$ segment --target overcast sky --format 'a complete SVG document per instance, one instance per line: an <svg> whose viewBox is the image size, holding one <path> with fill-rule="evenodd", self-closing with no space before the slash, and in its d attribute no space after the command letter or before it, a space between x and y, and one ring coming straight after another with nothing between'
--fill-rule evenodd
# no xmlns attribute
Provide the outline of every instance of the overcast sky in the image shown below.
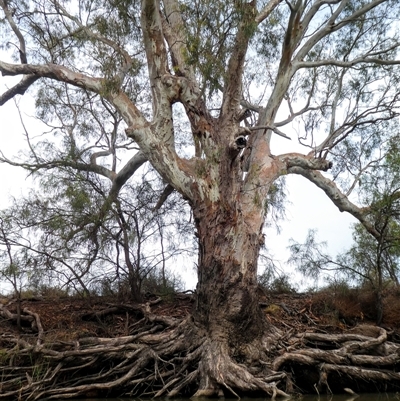
<svg viewBox="0 0 400 401"><path fill-rule="evenodd" d="M348 248L352 241L350 225L356 220L347 213L341 213L326 196L322 191L302 177L293 175L286 177L289 204L286 209L287 220L281 222L281 233L277 233L275 227L267 228L266 244L272 255L280 264L283 270L291 275L299 285L300 276L294 273L293 268L286 265L289 254L287 249L290 237L299 242L304 241L309 229L318 229L318 242L328 241L328 251L333 255ZM10 101L0 107L0 148L5 155L9 157L16 156L20 148L25 144L23 128L14 102ZM1 184L0 199L0 208L6 207L10 196L19 197L30 184L30 180L26 178L25 172L21 169L0 163ZM296 144L295 136L292 141L279 137L273 137L272 152L276 154L292 151L307 152L307 150ZM30 129L37 127L34 117L34 101L28 96L23 97L18 96L16 101L20 103L24 120ZM188 269L184 274L188 288L194 288L196 283L196 274ZM4 91L6 82L9 87L12 83L11 79L0 77L0 92ZM307 283L303 283L302 288L307 287ZM0 293L2 287L0 282Z"/></svg>

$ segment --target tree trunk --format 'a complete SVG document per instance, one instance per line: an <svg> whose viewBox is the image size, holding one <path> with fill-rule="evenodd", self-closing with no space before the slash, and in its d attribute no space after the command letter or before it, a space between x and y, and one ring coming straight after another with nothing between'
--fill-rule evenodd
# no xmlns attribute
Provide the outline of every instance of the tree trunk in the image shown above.
<svg viewBox="0 0 400 401"><path fill-rule="evenodd" d="M266 349L261 345L263 336L268 333L268 326L259 306L257 291L257 262L259 251L262 225L261 221L256 231L252 231L237 204L231 205L222 202L203 208L194 208L194 213L199 244L198 282L197 287L197 301L193 315L196 325L204 331L207 345L200 364L200 385L196 396L219 394L227 388L235 395L231 387L243 389L250 388L252 384L248 372L240 367L239 363L252 365L256 360L265 359L262 353Z"/></svg>
<svg viewBox="0 0 400 401"><path fill-rule="evenodd" d="M197 298L195 318L207 331L208 335L212 338L228 340L233 345L239 341L244 342L251 342L262 333L265 328L258 304L257 291L257 261L259 252L261 232L250 232L243 219L239 217L235 210L228 210L221 207L206 209L203 216L195 215L199 240L199 252Z"/></svg>

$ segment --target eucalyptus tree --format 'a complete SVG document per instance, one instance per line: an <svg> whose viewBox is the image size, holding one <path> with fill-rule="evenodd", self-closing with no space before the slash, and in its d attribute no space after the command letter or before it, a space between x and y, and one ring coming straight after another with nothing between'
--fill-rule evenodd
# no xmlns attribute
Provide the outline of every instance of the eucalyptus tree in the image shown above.
<svg viewBox="0 0 400 401"><path fill-rule="evenodd" d="M164 383L163 378L172 376L166 365L162 373L159 395L169 389L171 395L198 383L196 396L261 390L273 395L282 394L282 383L287 376L267 369L269 358L280 345L273 340L277 334L259 310L257 294L257 258L264 239L262 229L267 216L265 200L275 181L284 174L299 174L320 187L340 210L350 212L377 238L379 233L371 221L368 210L353 203L326 172L337 162L340 174L352 160L351 152L345 153L341 145L345 139L357 145L368 139L370 130L383 131L398 116L399 12L397 0L275 0L244 2L156 0L128 1L79 1L75 3L53 0L3 1L3 41L14 55L14 62L0 61L2 75L21 76L21 81L0 96L0 103L35 90L35 83L54 80L87 93L96 94L116 110L127 135L140 150L132 156L147 159L166 183L188 201L193 214L199 250L196 304L191 317L175 329L144 341L154 345L153 351L162 358L179 354L172 362L180 365L170 382ZM133 383L144 383L146 379L135 376L140 368L158 359L146 346L123 379L109 382L109 386L125 385L134 377ZM291 138L291 126L298 128L298 139L305 147L305 154L295 153L275 154L273 137ZM178 148L182 133L176 114L182 108L190 128L192 152L183 154ZM276 371L287 361L314 363L296 355L286 355L270 365ZM357 372L342 367L342 372L357 377ZM75 395L85 390L78 386ZM186 359L179 356L188 351Z"/></svg>

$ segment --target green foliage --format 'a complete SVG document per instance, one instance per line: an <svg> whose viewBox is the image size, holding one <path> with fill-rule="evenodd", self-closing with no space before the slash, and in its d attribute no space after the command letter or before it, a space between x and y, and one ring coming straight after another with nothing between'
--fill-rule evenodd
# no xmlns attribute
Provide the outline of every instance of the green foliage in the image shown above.
<svg viewBox="0 0 400 401"><path fill-rule="evenodd" d="M265 269L263 273L258 276L258 282L261 287L267 291L274 293L281 294L297 293L297 287L292 283L289 275L283 273L277 274L270 269Z"/></svg>
<svg viewBox="0 0 400 401"><path fill-rule="evenodd" d="M265 203L266 212L270 218L269 221L269 225L274 224L278 232L280 231L279 222L286 217L285 213L286 207L289 202L287 198L285 176L282 176L272 184L267 196Z"/></svg>
<svg viewBox="0 0 400 401"><path fill-rule="evenodd" d="M15 231L4 231L0 241L8 241L13 244L12 251L14 263L10 263L4 253L2 273L6 276L12 276L27 288L39 294L66 295L69 291L88 294L91 290L97 291L100 282L113 282L112 291L117 292L124 282L131 282L129 278L133 278L136 287L130 290L143 292L142 284L147 277L152 277L149 282L154 284L162 263L165 267L164 272L166 279L164 286L166 291L173 286L178 286L178 279L169 275L168 269L173 259L186 251L184 246L189 228L181 211L177 214L172 210L177 201L173 195L156 215L152 210L161 193L162 188L157 177L152 174L152 181L144 181L140 186L127 185L119 199L119 208L112 204L103 210L107 192L94 177L87 176L85 181L81 175L78 179L67 179L62 170L56 175L44 176L41 181L46 183L46 178L58 185L47 185L46 197L32 191L29 197L14 203L11 208L3 212L4 216L10 217ZM93 191L94 185L97 191Z"/></svg>
<svg viewBox="0 0 400 401"><path fill-rule="evenodd" d="M268 62L272 64L278 61L281 54L280 53L281 42L285 32L284 27L280 22L285 19L288 11L282 8L278 8L275 12L270 15L266 21L265 25L260 26L255 34L254 46L257 52L263 55Z"/></svg>
<svg viewBox="0 0 400 401"><path fill-rule="evenodd" d="M153 271L143 279L142 285L142 289L144 293L155 294L164 297L169 297L179 292L184 290L184 286L181 278L169 272L164 275L160 269Z"/></svg>
<svg viewBox="0 0 400 401"><path fill-rule="evenodd" d="M185 1L180 4L182 15L185 22L187 41L186 48L187 54L185 54L188 64L192 65L201 76L204 84L203 90L211 97L214 93L222 88L225 80L226 67L231 53L235 44L235 36L240 22L249 20L248 15L250 7L247 3L241 0L233 3L229 2L208 0L204 1L195 0L197 1ZM253 22L248 22L244 24L244 34L248 37L253 37L258 26Z"/></svg>
<svg viewBox="0 0 400 401"><path fill-rule="evenodd" d="M335 296L341 297L348 296L353 292L354 288L350 285L349 281L344 278L338 277L332 276L334 277L327 277L326 280L326 284L321 288L321 292L328 292L334 295Z"/></svg>
<svg viewBox="0 0 400 401"><path fill-rule="evenodd" d="M318 231L309 229L306 239L304 243L298 243L291 239L289 247L290 257L287 263L294 265L304 276L318 280L319 277L322 271L330 270L330 268L332 261L329 255L325 255L324 251L327 246L326 242L317 242L316 236Z"/></svg>
<svg viewBox="0 0 400 401"><path fill-rule="evenodd" d="M40 282L33 287L29 281L28 286L26 290L22 294L22 298L29 298L29 293L31 296L35 296L39 295L47 299L58 299L70 296L68 288L64 287L64 288L54 285L42 283Z"/></svg>
<svg viewBox="0 0 400 401"><path fill-rule="evenodd" d="M343 279L346 278L352 282L361 285L369 284L375 291L382 291L384 286L394 284L399 285L400 253L400 200L398 167L397 163L392 163L392 152L390 152L380 165L376 166L374 174L365 176L359 188L360 195L365 203L369 204L370 218L377 232L375 236L369 233L364 226L358 223L353 226L353 244L347 251L333 258L324 252L325 244L316 242L316 232L310 230L304 244L292 242L290 247L291 255L289 262L297 266L300 271L307 276L318 278L322 272L333 272Z"/></svg>
<svg viewBox="0 0 400 401"><path fill-rule="evenodd" d="M297 290L296 286L291 283L291 280L289 276L285 274L282 275L274 279L270 285L269 288L270 291L276 293L293 293L297 292Z"/></svg>

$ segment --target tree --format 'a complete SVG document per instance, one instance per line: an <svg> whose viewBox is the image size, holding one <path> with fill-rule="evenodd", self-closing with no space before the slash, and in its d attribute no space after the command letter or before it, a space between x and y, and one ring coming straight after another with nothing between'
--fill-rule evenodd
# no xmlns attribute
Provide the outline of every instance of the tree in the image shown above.
<svg viewBox="0 0 400 401"><path fill-rule="evenodd" d="M315 230L310 230L303 245L293 241L290 246L291 256L288 262L297 266L304 275L318 279L323 272L333 272L338 274L340 278L349 280L360 285L369 285L376 295L376 318L377 324L381 324L383 316L383 304L382 293L386 285L391 284L399 287L400 235L399 226L400 208L399 165L397 143L399 135L395 134L381 146L378 153L379 157L374 163L368 162L374 165L373 171L363 174L358 174L357 179L359 183L357 191L359 197L369 212L369 219L376 232L374 237L361 223L354 224L353 231L353 244L349 249L333 258L324 251L325 243L317 243Z"/></svg>
<svg viewBox="0 0 400 401"><path fill-rule="evenodd" d="M57 174L52 173L47 181L41 180L40 191L31 190L28 196L14 201L12 205L0 214L2 221L7 222L7 228L0 230L0 243L5 245L4 257L0 265L7 271L15 273L10 266L14 266L13 253L18 254L18 266L24 266L24 278L19 285L39 293L52 284L85 296L98 292L101 286L108 290L130 295L131 300L142 301L142 282L150 275L154 276L159 269L166 278L168 268L173 260L183 255L192 253L192 240L186 236L189 224L182 201L172 195L157 212L153 211L162 190L157 184L159 180L155 176L150 182L151 172L146 174L147 178L139 185L127 184L113 205L105 213L101 206L106 200L107 196L102 183L94 177L59 170ZM13 283L14 292L18 293L14 276ZM177 204L182 206L180 210L176 210Z"/></svg>
<svg viewBox="0 0 400 401"><path fill-rule="evenodd" d="M172 382L162 385L158 395L168 390L172 395L198 382L196 396L213 394L264 391L271 395L282 394L286 375L266 369L264 362L277 350L276 333L259 310L257 294L257 262L263 239L262 230L266 216L266 198L275 181L284 174L299 174L321 188L340 210L353 214L374 237L380 236L369 217L369 210L352 203L330 177L322 173L338 162L335 172L339 173L353 161L352 153L356 145L343 150L343 143L358 144L363 156L381 142L379 132L388 128L398 115L398 25L399 11L395 0L312 0L245 2L155 0L78 2L75 6L57 0L16 2L2 0L4 45L13 46L15 63L0 61L2 75L21 76L21 81L0 96L0 104L49 80L54 80L86 93L96 94L117 111L126 128L126 134L139 148L138 156L147 159L168 185L188 201L193 214L199 250L196 304L190 319L171 331L147 341L159 342L152 350L162 357L188 352ZM299 139L308 148L308 153L272 154L271 140L275 135L288 139L290 123L297 123L300 128ZM176 146L183 139L176 114L183 108L192 139L192 153L183 155ZM123 378L122 383L128 382L140 367L155 359L154 355L144 346L135 364ZM287 361L301 361L296 355L288 355L273 362L272 369L277 370ZM80 394L82 386L74 391L65 387L61 393ZM93 169L95 164L86 160L86 165ZM171 344L171 337L183 340ZM194 367L183 376L189 365Z"/></svg>
<svg viewBox="0 0 400 401"><path fill-rule="evenodd" d="M400 215L399 156L397 144L398 135L394 135L388 142L388 149L382 163L374 169L374 174L365 176L360 187L360 191L364 203L370 205L370 218L379 235L374 238L366 233L362 226L355 227L354 236L358 248L350 250L350 258L358 264L362 263L369 274L368 276L377 298L377 323L380 324L383 316L382 293L384 285L387 280L399 286L398 276L400 256Z"/></svg>
<svg viewBox="0 0 400 401"><path fill-rule="evenodd" d="M0 275L4 278L11 284L17 299L17 325L19 330L21 330L21 280L26 272L21 265L28 265L27 261L12 251L12 246L4 234L10 229L9 222L2 217L0 220L0 230L2 239L0 243L3 247L2 251L0 254L0 260L3 268L0 271Z"/></svg>

